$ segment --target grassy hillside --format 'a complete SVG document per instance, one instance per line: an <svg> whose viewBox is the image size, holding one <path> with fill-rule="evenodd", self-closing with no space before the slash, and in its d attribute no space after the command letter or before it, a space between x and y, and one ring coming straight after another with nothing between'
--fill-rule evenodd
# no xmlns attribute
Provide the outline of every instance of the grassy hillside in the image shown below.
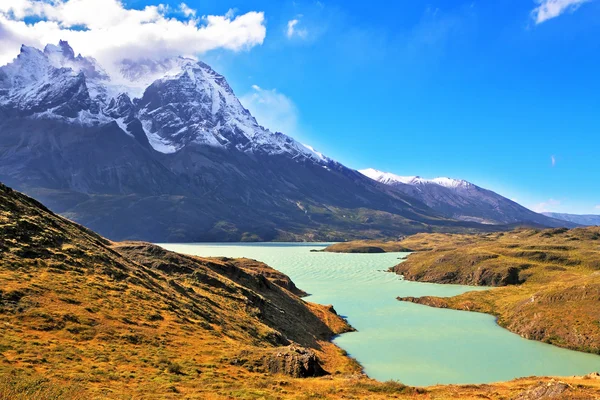
<svg viewBox="0 0 600 400"><path fill-rule="evenodd" d="M402 398L444 399L513 398L533 399L550 391L566 398L586 398L600 394L600 381L594 377L564 379L560 382L549 378L530 378L494 385L442 386L423 389L410 388L396 382L378 383L363 376L359 365L329 341L331 336L351 329L330 307L307 303L298 296L303 294L286 276L259 262L243 259L203 258L180 255L150 244L133 242L113 243L51 212L33 200L0 184L0 361L0 400L139 398L241 399Z"/></svg>
<svg viewBox="0 0 600 400"><path fill-rule="evenodd" d="M421 234L412 236L399 243L418 251L392 270L410 280L428 282L491 286L499 287L488 291L467 293L449 299L433 298L406 298L400 299L433 306L483 312L497 316L500 325L527 338L538 340L568 348L600 354L600 227L589 228L536 230L519 230L511 232L479 235L457 235Z"/></svg>

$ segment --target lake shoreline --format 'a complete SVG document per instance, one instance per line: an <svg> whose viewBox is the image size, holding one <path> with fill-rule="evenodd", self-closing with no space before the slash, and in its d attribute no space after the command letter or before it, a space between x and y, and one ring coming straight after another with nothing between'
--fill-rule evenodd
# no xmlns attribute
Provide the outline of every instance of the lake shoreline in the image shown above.
<svg viewBox="0 0 600 400"><path fill-rule="evenodd" d="M358 361L367 375L380 381L399 379L406 384L425 387L439 383L446 384L465 382L476 384L507 381L523 376L570 376L581 375L600 369L600 365L588 368L581 366L594 361L575 362L577 358L561 349L536 342L527 341L499 327L495 318L489 315L470 313L460 314L461 324L452 320L457 317L450 310L426 311L397 306L396 296L402 296L435 294L450 297L470 291L489 289L460 285L446 285L426 284L403 281L396 275L388 272L389 267L397 264L402 253L371 254L371 255L316 252L302 244L235 244L198 244L182 244L173 250L210 256L247 257L258 259L290 276L297 286L312 295L304 300L332 305L358 332L337 336L333 341ZM478 367L477 353L468 341L482 341L490 349L498 348L500 359L499 365L483 373ZM401 357L407 365L415 366L431 364L442 372L446 363L465 375L461 378L452 373L446 377L434 378L427 374L407 371L397 365L396 357ZM513 352L529 353L531 357L547 361L528 367L523 356L516 357L524 362L515 368L501 361ZM440 349L441 359L433 350L443 345L446 338L454 342L458 338L458 349L454 352ZM474 357L469 367L452 360L465 356ZM416 341L409 350L398 347L398 343L411 343ZM397 338L385 336L389 329L400 334ZM361 341L376 347L367 351L361 345ZM322 250L326 244L315 243L313 250ZM420 341L432 350L418 350ZM377 367L386 363L396 365L391 369ZM548 368L544 365L565 365L565 368ZM419 333L410 334L415 328L424 332L419 339ZM441 332L428 341L429 332ZM390 313L389 317L376 315L381 312ZM389 348L397 348L392 352L395 356L388 352ZM386 328L388 318L392 325ZM472 333L484 329L480 334Z"/></svg>

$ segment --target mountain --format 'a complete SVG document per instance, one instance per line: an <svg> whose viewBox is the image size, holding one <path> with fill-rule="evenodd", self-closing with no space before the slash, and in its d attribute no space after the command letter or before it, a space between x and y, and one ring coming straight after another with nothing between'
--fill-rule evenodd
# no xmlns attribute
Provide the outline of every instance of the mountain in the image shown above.
<svg viewBox="0 0 600 400"><path fill-rule="evenodd" d="M96 60L77 55L67 42L61 41L42 50L24 46L16 59L0 69L0 180L42 201L52 209L115 240L138 239L153 241L309 240L336 240L365 237L387 237L423 231L469 231L487 229L477 224L454 220L439 214L419 200L367 178L284 134L267 130L243 107L224 78L204 63L189 58L177 58L155 62L146 60L122 62L118 76L109 76Z"/></svg>
<svg viewBox="0 0 600 400"><path fill-rule="evenodd" d="M568 214L564 213L560 213L544 212L543 215L556 219L566 221L580 225L585 226L600 226L600 215L594 215L592 214L588 215Z"/></svg>
<svg viewBox="0 0 600 400"><path fill-rule="evenodd" d="M367 169L359 171L364 175L376 181L387 185L400 193L416 198L448 218L494 225L527 224L546 227L577 226L571 222L566 222L536 213L492 191L482 188L464 180L445 178L426 179L416 176L399 176L394 174L373 169Z"/></svg>

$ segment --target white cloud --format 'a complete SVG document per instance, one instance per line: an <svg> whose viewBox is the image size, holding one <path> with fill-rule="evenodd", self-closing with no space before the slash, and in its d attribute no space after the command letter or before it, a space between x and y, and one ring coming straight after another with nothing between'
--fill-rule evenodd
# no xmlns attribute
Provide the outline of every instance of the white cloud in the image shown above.
<svg viewBox="0 0 600 400"><path fill-rule="evenodd" d="M553 168L556 164L556 158L553 154L551 157L551 164Z"/></svg>
<svg viewBox="0 0 600 400"><path fill-rule="evenodd" d="M531 207L532 210L539 213L546 212L555 212L557 208L557 207L561 205L561 202L557 200L553 199L549 199L548 201L542 202Z"/></svg>
<svg viewBox="0 0 600 400"><path fill-rule="evenodd" d="M598 206L597 204L594 208L597 210L600 210L600 204Z"/></svg>
<svg viewBox="0 0 600 400"><path fill-rule="evenodd" d="M94 57L110 69L110 64L125 58L161 58L182 55L194 55L216 49L228 49L234 51L241 51L263 43L266 33L264 13L252 11L235 17L231 11L223 16L211 15L195 18L196 11L181 3L178 12L172 13L168 6L161 4L147 6L140 10L126 8L120 0L0 0L0 65L7 63L17 55L21 44L42 48L46 43L56 43L60 40L67 40L77 52ZM188 17L185 21L173 16L182 12ZM38 22L26 22L26 17Z"/></svg>
<svg viewBox="0 0 600 400"><path fill-rule="evenodd" d="M268 90L262 88L257 85L253 85L251 92L241 97L240 100L244 106L251 112L256 119L258 123L271 130L281 132L291 136L297 135L298 125L298 109L290 98L279 92L275 89Z"/></svg>
<svg viewBox="0 0 600 400"><path fill-rule="evenodd" d="M305 29L298 28L298 24L300 23L300 19L293 19L287 22L287 30L286 34L288 38L298 37L302 38L306 38L309 32Z"/></svg>
<svg viewBox="0 0 600 400"><path fill-rule="evenodd" d="M196 10L195 10L191 8L185 3L181 3L179 6L180 11L187 17L195 17L196 15Z"/></svg>
<svg viewBox="0 0 600 400"><path fill-rule="evenodd" d="M583 4L592 0L535 0L539 5L532 12L532 16L536 24L540 24L546 21L557 17L566 12L572 12L579 8Z"/></svg>

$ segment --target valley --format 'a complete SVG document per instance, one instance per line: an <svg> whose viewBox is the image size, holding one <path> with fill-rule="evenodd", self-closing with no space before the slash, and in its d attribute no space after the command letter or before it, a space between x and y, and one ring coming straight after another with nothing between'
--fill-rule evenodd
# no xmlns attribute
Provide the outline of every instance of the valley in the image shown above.
<svg viewBox="0 0 600 400"><path fill-rule="evenodd" d="M380 1L0 0L0 400L600 400L600 189L598 171L600 88L600 1L571 0L396 2Z"/></svg>
<svg viewBox="0 0 600 400"><path fill-rule="evenodd" d="M357 171L280 132L268 130L244 107L223 75L196 58L173 56L160 60L124 60L109 74L95 58L77 54L66 40L40 48L23 44L17 57L0 68L0 334L0 400L110 398L282 399L341 398L505 399L538 400L546 398L586 399L600 396L600 316L600 228L593 227L595 216L535 212L494 192L461 179L402 176L369 168Z"/></svg>
<svg viewBox="0 0 600 400"><path fill-rule="evenodd" d="M520 397L524 399L537 399L537 394L549 391L573 398L586 398L600 392L600 381L593 375L583 378L526 378L500 384L415 388L395 382L377 382L364 375L360 365L329 340L332 336L353 330L331 307L305 302L295 294L304 295L286 276L259 262L241 259L188 256L170 252L155 245L138 242L112 242L51 212L38 202L4 186L0 186L0 278L2 285L0 312L4 322L1 327L0 399L55 398L65 399L142 397L147 398L299 398L440 398ZM305 247L305 254L328 257L327 253L315 254ZM387 277L395 276L381 271Z"/></svg>

